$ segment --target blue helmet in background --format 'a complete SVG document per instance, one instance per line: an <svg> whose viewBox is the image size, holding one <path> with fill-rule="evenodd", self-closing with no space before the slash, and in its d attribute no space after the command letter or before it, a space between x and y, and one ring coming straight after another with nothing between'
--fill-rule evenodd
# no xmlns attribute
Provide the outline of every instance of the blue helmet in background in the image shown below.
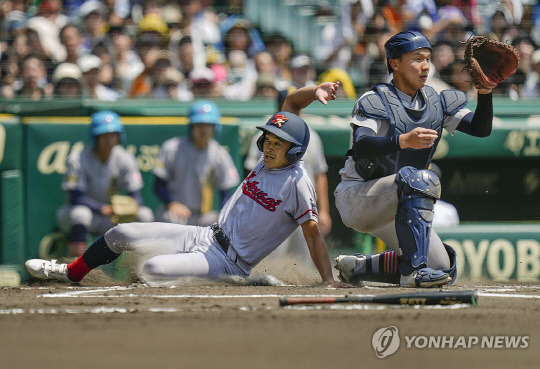
<svg viewBox="0 0 540 369"><path fill-rule="evenodd" d="M124 128L121 122L118 114L112 111L106 110L94 113L91 115L90 134L95 145L96 142L96 137L104 134L114 132L119 133L120 137L120 142L123 143L125 142L125 133Z"/></svg>
<svg viewBox="0 0 540 369"><path fill-rule="evenodd" d="M188 116L189 118L189 125L200 123L214 124L216 133L219 133L221 130L221 122L220 124L221 115L219 109L216 104L210 101L204 100L194 102L190 107Z"/></svg>
<svg viewBox="0 0 540 369"><path fill-rule="evenodd" d="M432 49L431 45L427 37L420 32L416 31L403 31L391 37L384 45L387 61L388 70L390 74L392 70L388 62L389 59L395 59L409 52L422 48Z"/></svg>
<svg viewBox="0 0 540 369"><path fill-rule="evenodd" d="M269 119L265 126L257 126L256 128L264 132L257 141L257 146L262 153L266 131L274 134L280 138L293 143L293 147L286 153L286 159L292 164L293 164L300 160L306 152L310 138L310 133L307 124L299 117L295 114L288 112L278 112Z"/></svg>

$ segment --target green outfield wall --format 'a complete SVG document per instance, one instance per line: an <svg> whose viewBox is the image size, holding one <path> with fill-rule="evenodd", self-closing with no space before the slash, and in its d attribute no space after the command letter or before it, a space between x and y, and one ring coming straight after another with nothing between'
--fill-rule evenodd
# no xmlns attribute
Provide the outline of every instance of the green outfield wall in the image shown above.
<svg viewBox="0 0 540 369"><path fill-rule="evenodd" d="M461 275L471 279L498 279L535 280L539 278L540 206L540 102L514 102L496 99L493 134L488 138L476 139L458 132L453 136L444 133L434 158L442 169L442 198L458 208L463 225L449 230L441 230L441 236L458 249ZM145 182L143 194L146 203L155 210L159 203L152 190L153 180L151 172L162 142L171 137L187 133L188 104L164 100L128 100L115 103L103 103L85 99L69 101L0 101L0 194L2 202L0 209L0 264L14 266L20 270L25 259L38 256L42 239L56 230L55 212L64 200L60 186L67 156L91 142L88 134L89 114L102 109L113 109L121 115L127 134L126 146L136 157ZM326 106L315 104L305 109L304 118L321 136L330 168L328 174L330 193L339 182L339 172L350 144L349 114L353 101L335 101ZM246 102L215 101L222 111L223 131L216 139L228 148L241 174L243 173L242 162L252 136L258 132L254 126L264 124L275 108L272 101L262 100ZM355 250L356 233L342 225L331 194L331 215L335 224L327 242L334 248ZM474 101L467 106L474 111Z"/></svg>

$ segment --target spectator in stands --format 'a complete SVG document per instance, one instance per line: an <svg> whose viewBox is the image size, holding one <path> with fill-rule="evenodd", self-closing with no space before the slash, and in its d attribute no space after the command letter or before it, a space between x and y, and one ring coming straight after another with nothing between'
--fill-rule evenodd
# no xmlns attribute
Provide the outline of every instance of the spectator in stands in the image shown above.
<svg viewBox="0 0 540 369"><path fill-rule="evenodd" d="M257 29L252 26L248 19L240 15L235 14L230 16L222 22L221 26L222 42L219 49L227 56L231 50L243 50L251 61L255 54L265 49L265 46Z"/></svg>
<svg viewBox="0 0 540 369"><path fill-rule="evenodd" d="M99 75L101 69L103 65L103 61L98 56L91 54L87 54L80 57L77 63L82 73L83 91L83 95L102 101L117 101L120 97L119 93L107 87L100 82Z"/></svg>
<svg viewBox="0 0 540 369"><path fill-rule="evenodd" d="M523 1L521 0L498 0L495 6L496 10L497 11L503 14L505 18L507 23L513 25L519 25L521 24L524 12Z"/></svg>
<svg viewBox="0 0 540 369"><path fill-rule="evenodd" d="M129 92L134 80L144 71L144 65L134 48L133 38L128 33L124 27L111 27L109 33L114 46L113 51L112 58L114 74L115 87L124 97Z"/></svg>
<svg viewBox="0 0 540 369"><path fill-rule="evenodd" d="M22 87L16 93L17 97L28 98L35 100L39 100L52 97L53 93L53 86L47 80L47 76L45 67L42 61L36 57L31 55L24 59L22 66Z"/></svg>
<svg viewBox="0 0 540 369"><path fill-rule="evenodd" d="M213 44L205 44L205 37L206 33L196 29L194 19L199 13L200 5L190 1L181 6L179 11L173 7L171 12L169 8L174 5L170 5L164 9L164 14L167 10L167 15L163 15L166 22L170 24L175 28L171 29L169 48L173 65L183 73L185 78L189 79L189 73L192 69L203 67L216 62L223 62L224 57L216 48ZM207 57L207 51L212 54L217 54L217 56L211 57ZM203 23L198 23L199 26Z"/></svg>
<svg viewBox="0 0 540 369"><path fill-rule="evenodd" d="M443 69L455 61L454 48L451 42L447 41L440 41L433 45L431 60L432 68L430 68L430 73L434 76L438 76Z"/></svg>
<svg viewBox="0 0 540 369"><path fill-rule="evenodd" d="M59 33L60 37L60 41L66 50L66 58L63 62L76 63L83 51L83 41L82 36L78 28L73 24L67 24L61 29Z"/></svg>
<svg viewBox="0 0 540 369"><path fill-rule="evenodd" d="M68 17L74 19L80 16L80 6L88 0L63 0L63 4L64 12Z"/></svg>
<svg viewBox="0 0 540 369"><path fill-rule="evenodd" d="M167 96L167 94L165 90L161 88L161 82L165 74L165 72L171 65L170 58L168 52L164 50L152 50L157 54L150 56L146 56L147 65L145 71L136 79L132 89L133 93L133 88L138 87L139 91L137 97L154 97L159 98ZM144 76L144 80L140 80L142 76ZM137 86L140 81L141 84ZM153 58L153 61L149 58Z"/></svg>
<svg viewBox="0 0 540 369"><path fill-rule="evenodd" d="M466 67L466 63L461 60L456 60L451 64L446 67L441 71L440 76L441 80L448 86L453 89L456 89L464 92L469 100L476 100L476 92L473 84L471 75ZM446 87L441 89L447 89Z"/></svg>
<svg viewBox="0 0 540 369"><path fill-rule="evenodd" d="M432 47L431 65L426 84L434 88L438 92L451 88L448 82L452 79L451 75L455 72L453 68L449 68L446 72L445 78L440 77L443 70L454 63L455 59L454 50L451 43L446 41L440 41ZM466 94L469 89L467 86L467 89Z"/></svg>
<svg viewBox="0 0 540 369"><path fill-rule="evenodd" d="M161 95L165 98L176 100L182 100L186 98L182 94L181 87L184 81L184 77L176 68L172 67L167 67L159 85L162 90ZM191 100L192 96L185 100L186 101ZM153 89L156 90L156 88Z"/></svg>
<svg viewBox="0 0 540 369"><path fill-rule="evenodd" d="M514 100L524 96L524 87L527 76L534 68L532 61L532 56L535 49L533 42L529 37L518 36L513 40L512 44L517 50L520 58L516 72L505 81L510 90L510 97Z"/></svg>
<svg viewBox="0 0 540 369"><path fill-rule="evenodd" d="M318 63L325 69L336 68L347 69L351 61L353 45L357 42L356 32L353 26L352 18L351 5L356 6L347 2L341 2L341 13L335 17L335 21L327 22L322 29L320 35L320 43L314 47L314 56Z"/></svg>
<svg viewBox="0 0 540 369"><path fill-rule="evenodd" d="M213 210L214 206L213 196L215 191L220 192L220 209L232 194L239 181L239 176L231 155L213 137L221 128L221 116L218 107L212 102L205 100L200 100L193 103L190 107L188 115L189 119L189 131L186 137L175 137L164 142L161 148L159 159L153 172L156 176L154 189L163 204L156 212L158 220L166 222L203 226L207 226L217 221L218 212Z"/></svg>
<svg viewBox="0 0 540 369"><path fill-rule="evenodd" d="M184 7L185 16L190 20L190 33L192 36L196 34L200 36L201 41L204 46L211 45L217 45L220 43L222 35L219 26L219 21L217 15L210 5L213 3L209 0L187 0L187 3Z"/></svg>
<svg viewBox="0 0 540 369"><path fill-rule="evenodd" d="M20 69L20 61L28 57L32 51L28 41L28 37L26 33L19 33L14 35L14 38L9 49L2 54L1 64L2 80L1 95L5 98L15 98L15 91L20 90L22 82L20 78L21 74Z"/></svg>
<svg viewBox="0 0 540 369"><path fill-rule="evenodd" d="M60 42L58 34L54 29L50 27L50 22L44 18L40 17L31 17L27 23L27 34L29 46L32 54L40 58L44 62L49 76L56 65L65 59L66 53Z"/></svg>
<svg viewBox="0 0 540 369"><path fill-rule="evenodd" d="M93 144L88 146L82 151L74 152L69 155L67 162L67 168L62 184L62 189L67 194L66 203L57 210L57 222L62 232L68 234L70 256L81 256L87 247L86 238L87 232L102 233L115 225L113 217L114 213L111 203L111 196L125 194L136 200L139 205L137 217L139 222L149 222L154 220L152 209L143 206L143 200L140 192L143 186L142 177L136 162L135 157L121 146L125 141L125 131L118 115L111 111L99 111L91 115L90 134Z"/></svg>
<svg viewBox="0 0 540 369"><path fill-rule="evenodd" d="M233 100L247 100L252 97L255 91L255 86L257 78L257 72L254 61L249 59L245 51L238 49L233 49L228 52L227 57L228 66L227 73L227 78L223 90L223 94L225 98Z"/></svg>
<svg viewBox="0 0 540 369"><path fill-rule="evenodd" d="M185 78L189 78L189 75L194 68L195 70L194 47L193 42L191 36L183 36L178 42L176 46L177 56L177 63L176 68L183 74Z"/></svg>
<svg viewBox="0 0 540 369"><path fill-rule="evenodd" d="M176 4L169 3L165 5L162 9L162 17L163 21L167 24L169 31L169 44L168 46L172 56L173 55L177 54L177 50L175 48L181 38L185 36L184 29L185 24L184 19L180 6ZM175 64L176 60L172 59L173 64Z"/></svg>
<svg viewBox="0 0 540 369"><path fill-rule="evenodd" d="M307 86L312 86L316 85L316 71L310 56L305 54L298 54L291 59L289 68L291 73L291 86L296 89Z"/></svg>
<svg viewBox="0 0 540 369"><path fill-rule="evenodd" d="M54 85L54 96L64 98L77 98L82 96L82 73L77 65L72 63L63 63L58 65L54 71L52 77L52 81Z"/></svg>
<svg viewBox="0 0 540 369"><path fill-rule="evenodd" d="M540 97L540 49L534 51L531 58L531 62L533 69L527 75L523 90L523 96L527 99Z"/></svg>
<svg viewBox="0 0 540 369"><path fill-rule="evenodd" d="M166 82L167 71L171 68L171 63L169 55L167 51L161 51L153 67L149 76L149 83L151 83L151 92L146 96L153 98L169 98L168 85Z"/></svg>
<svg viewBox="0 0 540 369"><path fill-rule="evenodd" d="M481 30L485 30L485 25L481 15L480 10L479 4L481 0L455 0L454 4L460 8L460 9L467 18L472 26L476 29Z"/></svg>
<svg viewBox="0 0 540 369"><path fill-rule="evenodd" d="M292 44L288 39L281 35L271 35L266 42L266 49L273 57L277 65L277 77L279 81L289 81L290 83L291 77L290 71L289 69L290 61L294 53Z"/></svg>
<svg viewBox="0 0 540 369"><path fill-rule="evenodd" d="M352 80L347 71L337 68L332 68L325 71L319 76L318 84L325 82L340 82L342 88L339 88L336 93L336 98L346 98L352 100L356 100L356 92Z"/></svg>
<svg viewBox="0 0 540 369"><path fill-rule="evenodd" d="M255 91L253 97L260 98L276 100L278 96L278 91L276 87L276 78L274 74L268 73L259 73L255 85Z"/></svg>
<svg viewBox="0 0 540 369"><path fill-rule="evenodd" d="M124 26L126 21L129 16L131 11L131 7L130 0L102 0L105 6L104 17L106 22L111 26L116 27L120 27Z"/></svg>
<svg viewBox="0 0 540 369"><path fill-rule="evenodd" d="M191 91L193 95L193 98L198 99L206 97L215 98L223 97L223 92L221 88L221 85L217 82L215 74L210 68L204 67L195 69L191 72L189 77L191 82Z"/></svg>
<svg viewBox="0 0 540 369"><path fill-rule="evenodd" d="M275 86L278 91L287 90L291 83L290 80L290 73L287 79L282 78L277 64L274 57L269 51L263 51L256 54L254 58L254 63L255 69L258 75L263 74L271 74L275 76Z"/></svg>
<svg viewBox="0 0 540 369"><path fill-rule="evenodd" d="M138 54L141 58L144 65L144 69L137 77L134 81L129 94L130 97L143 97L148 95L151 91L154 77L156 72L154 67L159 58L163 59L164 55L168 52L166 50L168 43L168 28L166 24L159 15L152 13L147 13L141 20L138 27L139 31L135 47Z"/></svg>
<svg viewBox="0 0 540 369"><path fill-rule="evenodd" d="M512 24L508 21L512 18L506 16L507 13L504 7L498 7L491 16L489 20L489 24L490 30L489 37L490 37L502 42L511 42L513 38L510 31L512 28Z"/></svg>
<svg viewBox="0 0 540 369"><path fill-rule="evenodd" d="M376 34L372 43L375 47L371 59L367 68L367 79L366 77L367 85L365 86L373 86L378 83L385 82L390 82L390 77L386 65L386 56L384 46L385 42L393 35L386 31L381 32Z"/></svg>
<svg viewBox="0 0 540 369"><path fill-rule="evenodd" d="M107 28L108 26L105 20L106 8L101 1L95 0L88 0L79 8L79 14L83 22L82 32L83 42L83 48L86 53L92 53L94 49L98 44L102 44L108 49L112 49L112 42L107 33Z"/></svg>
<svg viewBox="0 0 540 369"><path fill-rule="evenodd" d="M39 6L38 12L38 16L42 17L48 20L50 25L55 31L58 34L60 30L69 22L69 17L62 13L62 1L58 0L43 0Z"/></svg>
<svg viewBox="0 0 540 369"><path fill-rule="evenodd" d="M438 8L438 20L428 32L434 41L443 41L443 40L455 42L456 40L463 41L467 38L465 35L465 31L471 31L474 29L470 19L465 14L462 8L458 6L454 0L437 0Z"/></svg>

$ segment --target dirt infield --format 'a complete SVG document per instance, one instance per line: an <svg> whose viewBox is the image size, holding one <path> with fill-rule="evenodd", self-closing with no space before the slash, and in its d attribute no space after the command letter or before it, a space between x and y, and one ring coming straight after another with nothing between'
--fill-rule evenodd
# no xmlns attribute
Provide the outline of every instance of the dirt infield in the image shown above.
<svg viewBox="0 0 540 369"><path fill-rule="evenodd" d="M195 280L181 281L172 286L152 287L142 284L120 285L95 271L81 285L71 286L48 282L26 282L19 288L0 288L0 362L2 368L176 368L414 368L426 366L462 368L537 368L540 357L540 284L487 283L476 285L460 282L443 290L475 290L479 292L478 306L465 305L421 307L368 304L339 304L280 307L277 301L281 295L379 295L416 291L382 284L374 284L346 290L327 289L316 285L317 277L308 268L302 273L285 275L263 264L257 270L253 279L246 281L234 279L216 282ZM384 358L378 358L372 344L373 334L382 328L395 326L399 331L400 345L396 352ZM286 284L282 285L265 274L271 271Z"/></svg>

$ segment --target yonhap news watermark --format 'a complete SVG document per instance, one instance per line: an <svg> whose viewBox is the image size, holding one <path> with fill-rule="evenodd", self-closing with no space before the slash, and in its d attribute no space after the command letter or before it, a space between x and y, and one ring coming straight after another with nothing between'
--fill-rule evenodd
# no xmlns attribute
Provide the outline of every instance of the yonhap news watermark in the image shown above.
<svg viewBox="0 0 540 369"><path fill-rule="evenodd" d="M400 336L398 327L393 326L379 328L372 336L372 345L376 355L379 358L385 358L397 352L399 348L406 349L470 349L474 348L485 349L525 349L529 347L530 336L526 335L421 335L404 335Z"/></svg>

